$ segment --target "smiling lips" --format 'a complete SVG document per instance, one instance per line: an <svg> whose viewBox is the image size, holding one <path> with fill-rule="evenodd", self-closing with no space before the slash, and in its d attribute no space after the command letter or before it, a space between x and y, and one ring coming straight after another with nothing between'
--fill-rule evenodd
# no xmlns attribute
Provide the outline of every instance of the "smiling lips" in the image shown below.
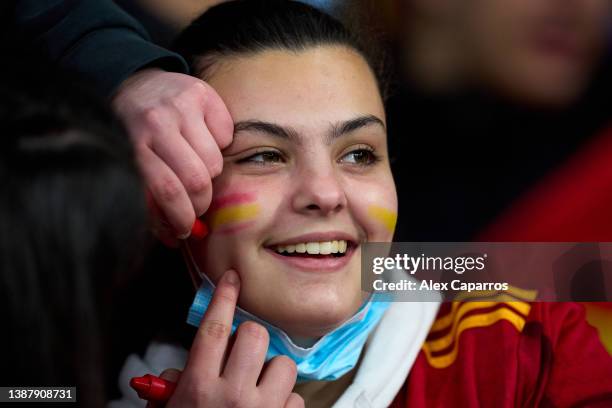
<svg viewBox="0 0 612 408"><path fill-rule="evenodd" d="M357 244L351 240L347 239L332 239L337 237L328 236L308 237L304 237L295 239L288 243L277 244L266 247L266 250L276 259L293 268L309 272L333 272L341 269L346 266L357 248Z"/></svg>
<svg viewBox="0 0 612 408"><path fill-rule="evenodd" d="M345 254L347 250L347 240L333 240L335 241L313 242L308 242L286 245L280 245L276 247L276 252L281 254L285 253L290 254L296 253L297 254L306 254L314 255L319 254L323 255L336 254Z"/></svg>

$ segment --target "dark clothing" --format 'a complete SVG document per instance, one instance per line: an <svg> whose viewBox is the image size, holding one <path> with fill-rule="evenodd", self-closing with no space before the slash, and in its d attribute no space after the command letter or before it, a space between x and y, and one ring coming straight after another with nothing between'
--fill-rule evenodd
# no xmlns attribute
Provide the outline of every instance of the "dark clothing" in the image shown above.
<svg viewBox="0 0 612 408"><path fill-rule="evenodd" d="M57 63L62 69L72 71L84 77L101 96L110 97L120 83L137 70L151 66L155 66L171 71L187 73L188 68L184 60L178 55L150 42L148 34L139 23L110 0L18 0L14 2L10 29L16 35L9 35L8 41L22 40L34 51L47 58L53 63ZM6 12L11 13L10 6L5 4Z"/></svg>

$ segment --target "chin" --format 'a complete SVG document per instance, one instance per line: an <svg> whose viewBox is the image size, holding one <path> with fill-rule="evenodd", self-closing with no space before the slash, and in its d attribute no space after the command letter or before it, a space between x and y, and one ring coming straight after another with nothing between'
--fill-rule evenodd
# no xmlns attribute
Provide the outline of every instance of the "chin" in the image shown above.
<svg viewBox="0 0 612 408"><path fill-rule="evenodd" d="M291 309L293 313L285 313L285 316L279 319L279 326L283 328L290 336L305 337L320 337L330 332L342 324L356 313L363 301L360 295L350 298L346 298L346 293L343 298L339 296L315 296L311 297L310 301L294 305Z"/></svg>

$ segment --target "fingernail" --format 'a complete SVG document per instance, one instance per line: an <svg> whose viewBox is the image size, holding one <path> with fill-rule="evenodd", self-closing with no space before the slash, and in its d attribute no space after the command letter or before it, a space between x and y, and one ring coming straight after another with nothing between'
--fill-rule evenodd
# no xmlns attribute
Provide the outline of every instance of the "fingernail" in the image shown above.
<svg viewBox="0 0 612 408"><path fill-rule="evenodd" d="M183 240L187 239L191 235L191 231L184 234L176 236L178 237L176 238Z"/></svg>
<svg viewBox="0 0 612 408"><path fill-rule="evenodd" d="M228 270L225 274L225 278L228 283L235 286L239 284L239 280L238 276L236 272L232 270Z"/></svg>
<svg viewBox="0 0 612 408"><path fill-rule="evenodd" d="M193 238L201 240L202 239L208 234L208 229L205 223L204 223L200 220L196 218L191 230L191 235Z"/></svg>

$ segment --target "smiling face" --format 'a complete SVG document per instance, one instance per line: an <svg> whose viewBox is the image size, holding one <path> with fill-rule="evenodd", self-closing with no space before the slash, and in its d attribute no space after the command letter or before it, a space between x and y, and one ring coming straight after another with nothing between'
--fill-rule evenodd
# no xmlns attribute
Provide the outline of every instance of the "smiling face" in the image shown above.
<svg viewBox="0 0 612 408"><path fill-rule="evenodd" d="M213 204L204 218L212 230L204 241L190 240L191 250L200 269L215 282L228 268L235 268L242 279L239 306L281 328L294 337L318 337L339 325L357 311L365 299L360 287L360 260L361 244L366 241L391 241L393 233L397 203L395 188L389 166L387 151L384 108L374 77L365 60L357 53L345 47L323 46L296 52L272 50L246 56L224 57L206 74L206 80L221 95L235 122L234 142L224 151L223 173L213 181Z"/></svg>

